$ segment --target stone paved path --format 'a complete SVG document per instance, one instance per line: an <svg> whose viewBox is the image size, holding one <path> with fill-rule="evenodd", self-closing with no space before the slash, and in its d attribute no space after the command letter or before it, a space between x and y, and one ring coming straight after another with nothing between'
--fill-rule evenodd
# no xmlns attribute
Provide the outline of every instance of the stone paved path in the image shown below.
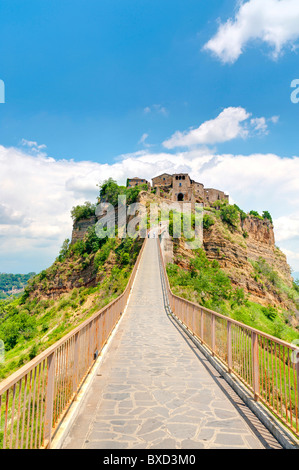
<svg viewBox="0 0 299 470"><path fill-rule="evenodd" d="M164 308L158 260L158 251L155 239L148 239L128 307L81 408L79 413L64 442L63 448L132 449L164 449L243 448L255 449L264 448L281 448L277 442L223 380L219 375L166 313Z"/></svg>

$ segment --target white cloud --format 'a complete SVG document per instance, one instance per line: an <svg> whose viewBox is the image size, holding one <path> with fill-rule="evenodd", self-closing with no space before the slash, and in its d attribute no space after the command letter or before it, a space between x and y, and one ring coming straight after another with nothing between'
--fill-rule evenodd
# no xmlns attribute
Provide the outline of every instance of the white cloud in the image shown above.
<svg viewBox="0 0 299 470"><path fill-rule="evenodd" d="M238 138L245 138L254 135L266 135L268 132L268 122L276 123L279 120L277 116L267 119L264 117L249 119L251 114L241 107L227 107L216 118L204 122L197 128L183 132L177 131L167 140L163 142L164 147L170 149L178 147L190 147L198 145L212 145L229 141Z"/></svg>
<svg viewBox="0 0 299 470"><path fill-rule="evenodd" d="M144 133L141 137L138 143L140 144L141 142L142 144L145 143L146 139L148 138L148 134L146 133Z"/></svg>
<svg viewBox="0 0 299 470"><path fill-rule="evenodd" d="M295 212L286 216L283 215L275 220L276 234L276 238L278 242L283 242L286 240L297 239L299 232L299 212ZM299 249L298 251L298 258L299 256Z"/></svg>
<svg viewBox="0 0 299 470"><path fill-rule="evenodd" d="M233 155L219 155L202 148L171 154L167 152L157 153L146 151L123 155L121 159L110 164L85 161L77 162L50 158L43 155L32 155L17 149L0 146L0 172L1 176L0 195L0 271L38 271L50 265L56 256L64 239L71 236L72 224L70 213L71 208L88 200L95 202L98 194L97 184L112 176L121 184L125 183L127 177L134 176L144 177L148 180L164 172L170 173L182 171L189 173L193 179L203 183L207 187L213 187L226 191L235 202L246 211L253 209L259 211L268 210L274 218L276 239L279 246L285 250L296 253L296 243L299 247L299 157L283 158L273 154ZM299 271L298 257L290 255L288 259L294 270Z"/></svg>
<svg viewBox="0 0 299 470"><path fill-rule="evenodd" d="M247 137L248 132L242 125L243 122L248 119L250 115L244 108L238 107L230 107L225 109L214 119L205 122L198 127L198 128L183 132L178 131L169 139L163 142L164 147L171 149L172 148L185 146L188 147L200 144L212 144L224 142L239 137Z"/></svg>
<svg viewBox="0 0 299 470"><path fill-rule="evenodd" d="M287 46L294 50L296 47L296 42L299 36L299 4L298 0L251 0L238 2L239 7L234 18L231 18L224 23L220 24L217 33L205 44L204 49L209 51L216 55L223 63L232 63L236 61L244 51L246 45L254 41L259 41L265 43L272 48L272 56L275 60Z"/></svg>
<svg viewBox="0 0 299 470"><path fill-rule="evenodd" d="M149 136L149 134L145 133L141 136L141 137L139 141L138 140L138 144L142 144L144 147L148 148L152 146L152 144L149 144L147 141L147 140Z"/></svg>
<svg viewBox="0 0 299 470"><path fill-rule="evenodd" d="M145 107L143 111L144 111L145 114L155 113L165 115L163 116L168 116L168 111L165 107L160 104L153 104L155 105Z"/></svg>
<svg viewBox="0 0 299 470"><path fill-rule="evenodd" d="M46 149L46 145L44 144L39 145L36 141L30 141L23 138L21 141L21 146L29 148L34 153L41 153L41 150Z"/></svg>
<svg viewBox="0 0 299 470"><path fill-rule="evenodd" d="M259 118L254 118L250 120L251 124L256 132L259 134L267 134L268 132L268 127L266 121L267 120L263 117Z"/></svg>

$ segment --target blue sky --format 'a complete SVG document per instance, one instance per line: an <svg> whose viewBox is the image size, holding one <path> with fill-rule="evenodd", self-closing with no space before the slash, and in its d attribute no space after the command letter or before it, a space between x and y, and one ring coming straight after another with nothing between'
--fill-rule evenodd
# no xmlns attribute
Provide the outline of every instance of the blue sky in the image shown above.
<svg viewBox="0 0 299 470"><path fill-rule="evenodd" d="M214 184L229 192L235 202L242 203L245 209L271 210L277 220L280 245L288 251L295 271L299 271L298 247L299 227L287 234L281 232L287 215L289 227L299 212L292 193L283 192L281 206L272 204L271 192L277 188L278 174L273 175L273 188L269 182L273 168L282 173L283 188L297 184L287 176L299 167L290 163L290 168L283 161L299 155L298 140L299 104L293 104L290 99L292 79L299 78L298 69L299 7L295 0L249 0L242 3L229 0L171 0L102 0L42 1L2 0L0 6L0 77L5 83L5 103L0 105L0 143L3 151L2 190L0 203L4 207L3 214L11 213L15 229L17 217L23 221L22 232L13 246L6 244L10 225L0 220L0 236L3 240L0 271L29 271L42 269L52 262L64 238L69 236L70 225L69 212L72 205L95 195L94 175L107 175L114 172L121 181L126 176L114 165L129 158L138 159L143 151L152 162L158 154L160 167L165 168L165 159L176 165L185 165L205 184ZM265 193L256 193L253 173L249 178L252 184L246 193L241 193L230 178L216 177L216 173L205 174L192 164L196 150L200 157L204 150L211 167L216 155L252 156L272 154L279 157L279 165L262 163L259 170L266 173ZM59 225L45 203L48 231L44 230L37 241L30 238L40 202L36 200L37 191L29 192L42 174L35 173L47 159L61 167L63 161L73 162L71 167L64 164L64 179L58 189L55 182L45 179L42 186L56 187L56 196L40 193L40 198L57 200L64 211ZM206 128L201 128L199 141L193 147L188 139L190 128L197 129L210 120L213 128L218 126L217 118L226 109L248 116L234 122L238 128L232 136L219 137L218 130L212 138L203 137ZM32 170L24 180L21 192L18 181L22 181L13 162L16 155L32 163ZM187 136L184 145L165 146L177 132ZM74 183L76 176L69 177L76 165L85 183ZM140 165L141 176L152 177L155 169ZM285 13L277 15L280 20L266 16L282 8ZM231 113L227 112L226 129L230 126ZM185 161L178 164L181 151L185 152ZM269 24L273 26L274 35L266 29ZM127 172L136 167L123 165Z"/></svg>
<svg viewBox="0 0 299 470"><path fill-rule="evenodd" d="M299 109L290 102L290 82L296 77L298 66L298 55L288 51L278 61L268 60L269 46L251 47L236 63L223 66L209 54L201 50L203 46L217 30L217 18L226 19L234 13L233 1L161 1L149 0L54 1L48 2L37 1L3 0L0 7L1 77L6 83L6 105L0 108L0 141L5 146L17 146L22 139L33 140L47 145L49 155L66 158L89 159L102 162L113 159L117 155L137 150L140 137L144 132L149 133L149 140L157 146L176 130L198 125L203 121L214 117L226 106L242 106L255 115L270 116L280 114L280 123L275 133L249 142L238 141L223 146L223 151L244 152L275 152L288 157L297 153L296 137ZM143 113L144 108L158 103L167 110L167 118L164 114L147 115Z"/></svg>

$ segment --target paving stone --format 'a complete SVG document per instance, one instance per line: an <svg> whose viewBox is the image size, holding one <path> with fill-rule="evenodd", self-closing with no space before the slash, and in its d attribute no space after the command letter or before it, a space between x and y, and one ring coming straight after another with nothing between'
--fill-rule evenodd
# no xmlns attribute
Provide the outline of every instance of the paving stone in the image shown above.
<svg viewBox="0 0 299 470"><path fill-rule="evenodd" d="M265 448L261 442L241 416L218 384L221 379L216 371L211 369L207 360L184 333L179 331L173 319L165 313L156 240L149 239L144 251L127 309L98 369L79 414L71 428L62 448L113 449L154 449L247 448Z"/></svg>
<svg viewBox="0 0 299 470"><path fill-rule="evenodd" d="M176 449L177 447L177 441L173 439L167 438L169 439L164 439L150 447L152 449Z"/></svg>
<svg viewBox="0 0 299 470"><path fill-rule="evenodd" d="M108 393L103 396L104 399L120 401L120 400L124 400L130 397L130 394L128 393Z"/></svg>
<svg viewBox="0 0 299 470"><path fill-rule="evenodd" d="M167 423L167 428L170 434L174 437L180 439L188 438L192 438L194 437L196 433L197 427L194 425L183 423Z"/></svg>
<svg viewBox="0 0 299 470"><path fill-rule="evenodd" d="M200 441L211 441L215 433L215 429L207 428L202 428L197 434L197 439Z"/></svg>
<svg viewBox="0 0 299 470"><path fill-rule="evenodd" d="M85 443L84 448L89 449L124 449L128 448L128 443L124 442L105 440L103 441L90 441Z"/></svg>
<svg viewBox="0 0 299 470"><path fill-rule="evenodd" d="M216 435L216 438L214 442L216 444L226 445L243 446L245 445L244 440L243 440L241 435L229 433L227 434L220 433Z"/></svg>
<svg viewBox="0 0 299 470"><path fill-rule="evenodd" d="M181 449L204 449L205 447L203 443L189 439L186 439L181 442Z"/></svg>
<svg viewBox="0 0 299 470"><path fill-rule="evenodd" d="M142 425L140 429L137 434L140 435L142 435L148 433L161 427L162 424L161 420L151 419L147 419Z"/></svg>

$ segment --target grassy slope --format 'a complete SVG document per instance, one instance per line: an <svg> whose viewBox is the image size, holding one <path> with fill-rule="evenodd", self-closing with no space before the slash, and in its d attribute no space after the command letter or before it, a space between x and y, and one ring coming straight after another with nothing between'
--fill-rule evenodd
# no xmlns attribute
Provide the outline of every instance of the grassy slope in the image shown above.
<svg viewBox="0 0 299 470"><path fill-rule="evenodd" d="M72 247L47 270L36 276L24 296L11 302L1 302L0 307L0 337L5 343L5 363L0 365L0 379L5 378L55 342L82 322L122 293L125 288L139 252L141 241L128 239L122 241L117 239L108 239L99 249L89 255L88 259L82 254L74 252ZM97 273L97 278L101 281L94 287L84 287L74 288L55 299L46 297L47 287L51 282L52 273L62 272L64 276L70 266L81 264L83 270L91 266Z"/></svg>
<svg viewBox="0 0 299 470"><path fill-rule="evenodd" d="M99 310L121 294L126 286L141 247L143 240L127 238L120 240L116 238L99 239L96 235L94 226L83 239L70 246L68 239L64 242L59 255L53 265L36 276L29 283L22 297L11 302L0 301L0 338L5 342L5 362L0 365L0 379L4 378L19 368L62 337L94 313ZM118 201L118 195L126 194L128 205L136 201L141 190L147 189L147 185L130 188L120 186L111 178L104 182L100 189L100 198L116 206ZM73 221L90 217L95 214L95 205L87 201L84 205L74 207L71 213ZM67 292L51 299L51 292L59 285L71 285ZM95 287L84 287L84 275L87 271L93 275L92 283L96 278L97 282Z"/></svg>
<svg viewBox="0 0 299 470"><path fill-rule="evenodd" d="M295 313L270 306L264 307L259 304L249 301L242 289L233 287L227 274L221 270L217 261L209 261L203 249L200 249L195 251L195 257L192 261L191 259L187 270L175 264L168 264L167 269L171 287L174 293L180 296L204 306L222 314L277 337L290 341L299 338L299 331L290 325L289 317ZM299 290L296 286L288 291L289 295L293 297L298 296ZM175 256L176 264L180 260ZM272 272L270 268L270 273L269 278L271 279ZM278 282L276 276L274 282Z"/></svg>

